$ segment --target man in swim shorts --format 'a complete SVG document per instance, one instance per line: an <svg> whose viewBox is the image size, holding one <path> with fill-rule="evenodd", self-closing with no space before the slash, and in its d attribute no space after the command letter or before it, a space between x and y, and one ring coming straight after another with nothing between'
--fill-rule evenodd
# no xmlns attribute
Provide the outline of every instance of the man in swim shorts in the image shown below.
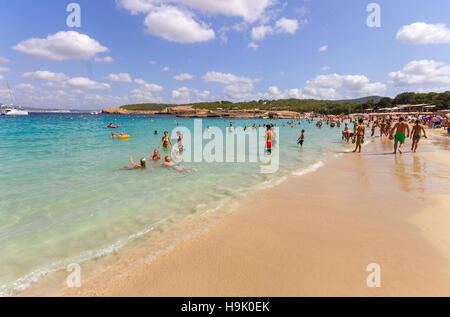
<svg viewBox="0 0 450 317"><path fill-rule="evenodd" d="M269 125L267 125L266 138L266 149L268 153L271 153L272 147L272 135L271 126Z"/></svg>
<svg viewBox="0 0 450 317"><path fill-rule="evenodd" d="M302 129L301 134L300 138L297 141L298 144L302 146L300 147L303 147L303 145L305 137L305 130L303 130Z"/></svg>
<svg viewBox="0 0 450 317"><path fill-rule="evenodd" d="M408 123L405 122L403 117L402 116L399 120L391 130L390 137L392 140L392 135L395 131L394 144L394 151L393 155L397 153L397 147L399 152L402 155L402 151L406 137L410 138L409 137L410 133L410 129ZM400 146L398 146L399 141L400 142Z"/></svg>

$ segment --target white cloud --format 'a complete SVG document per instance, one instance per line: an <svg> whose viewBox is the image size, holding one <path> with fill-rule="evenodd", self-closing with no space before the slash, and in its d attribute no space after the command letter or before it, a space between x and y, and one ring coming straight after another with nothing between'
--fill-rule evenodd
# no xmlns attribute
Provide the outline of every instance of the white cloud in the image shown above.
<svg viewBox="0 0 450 317"><path fill-rule="evenodd" d="M201 78L206 82L213 82L220 83L228 85L224 87L224 94L226 98L234 100L242 100L250 98L254 87L253 84L260 79L252 79L247 77L239 76L230 73L212 72L208 72Z"/></svg>
<svg viewBox="0 0 450 317"><path fill-rule="evenodd" d="M135 79L134 82L139 85L139 88L131 90L131 99L132 99L137 102L161 102L161 98L157 96L154 94L163 91L163 87L159 85L155 84L151 84L142 79Z"/></svg>
<svg viewBox="0 0 450 317"><path fill-rule="evenodd" d="M163 91L163 87L160 86L155 84L150 84L146 82L142 79L135 79L134 82L139 85L139 88L131 90L131 99L137 102L160 102L162 101L160 97L156 96L154 94Z"/></svg>
<svg viewBox="0 0 450 317"><path fill-rule="evenodd" d="M210 95L210 92L206 90L202 92L200 92L196 89L184 87L182 87L172 91L171 103L172 102L178 104L185 104L197 102L207 101Z"/></svg>
<svg viewBox="0 0 450 317"><path fill-rule="evenodd" d="M3 80L4 79L3 75L0 74L0 80Z"/></svg>
<svg viewBox="0 0 450 317"><path fill-rule="evenodd" d="M195 77L194 76L188 73L181 73L181 74L174 76L173 79L180 81L187 80L191 80Z"/></svg>
<svg viewBox="0 0 450 317"><path fill-rule="evenodd" d="M253 42L252 42L248 44L248 48L253 48L251 49L257 50L259 47L259 45L258 45Z"/></svg>
<svg viewBox="0 0 450 317"><path fill-rule="evenodd" d="M142 79L136 79L133 81L142 87L140 88L142 88L148 91L153 92L159 92L163 90L163 87L156 84L150 84L146 82Z"/></svg>
<svg viewBox="0 0 450 317"><path fill-rule="evenodd" d="M156 61L150 61L150 64L155 65L156 63Z"/></svg>
<svg viewBox="0 0 450 317"><path fill-rule="evenodd" d="M10 62L10 60L2 56L0 56L0 63L6 63Z"/></svg>
<svg viewBox="0 0 450 317"><path fill-rule="evenodd" d="M342 97L358 97L372 95L384 95L386 91L386 85L377 82L371 83L367 77L362 75L347 75L331 74L329 75L318 75L313 79L307 81L303 93L316 98L325 99L334 99Z"/></svg>
<svg viewBox="0 0 450 317"><path fill-rule="evenodd" d="M151 11L151 10L155 8L155 4L154 6L155 1L151 0L117 0L118 5L121 6L131 12L132 16L141 13L147 13Z"/></svg>
<svg viewBox="0 0 450 317"><path fill-rule="evenodd" d="M15 86L15 88L19 90L29 90L27 91L35 90L35 87L31 84L22 83Z"/></svg>
<svg viewBox="0 0 450 317"><path fill-rule="evenodd" d="M184 5L204 13L221 15L235 17L240 17L244 20L252 23L263 17L267 8L277 2L274 0L118 0L119 5L120 5L128 10L133 14L144 13L148 13L154 10L161 3L169 3L173 4Z"/></svg>
<svg viewBox="0 0 450 317"><path fill-rule="evenodd" d="M48 82L55 82L64 81L70 78L63 73L56 73L47 71L43 71L39 70L40 71L31 72L27 72L22 75L23 78L31 79L36 80Z"/></svg>
<svg viewBox="0 0 450 317"><path fill-rule="evenodd" d="M428 93L430 92L441 93L445 92L450 91L450 84L449 86L441 87L436 87L422 88L418 88L417 91L419 93Z"/></svg>
<svg viewBox="0 0 450 317"><path fill-rule="evenodd" d="M170 68L167 66L166 66L162 68L162 71L166 72L170 71Z"/></svg>
<svg viewBox="0 0 450 317"><path fill-rule="evenodd" d="M251 35L252 40L257 41L261 41L265 39L267 35L287 33L292 35L295 34L299 27L298 21L294 19L288 19L283 17L277 21L273 27L268 25L262 25L252 28Z"/></svg>
<svg viewBox="0 0 450 317"><path fill-rule="evenodd" d="M300 99L308 97L304 95L300 89L290 89L281 91L278 87L274 86L269 86L268 91L262 94L258 94L258 99L266 99L270 100L281 99L289 99L291 98Z"/></svg>
<svg viewBox="0 0 450 317"><path fill-rule="evenodd" d="M5 67L0 67L0 72L8 72L11 70L9 68Z"/></svg>
<svg viewBox="0 0 450 317"><path fill-rule="evenodd" d="M95 57L94 61L99 63L103 62L105 63L109 63L114 62L114 59L112 57L108 56L104 57Z"/></svg>
<svg viewBox="0 0 450 317"><path fill-rule="evenodd" d="M79 77L71 78L63 73L57 73L46 71L36 71L34 72L28 72L23 74L22 77L25 78L45 82L45 86L59 89L68 87L82 89L88 89L92 90L97 89L111 89L110 85L105 83L99 83L84 77Z"/></svg>
<svg viewBox="0 0 450 317"><path fill-rule="evenodd" d="M427 85L450 85L450 65L432 60L420 60L418 61L412 61L405 66L402 70L396 72L392 72L389 74L390 82L397 86Z"/></svg>
<svg viewBox="0 0 450 317"><path fill-rule="evenodd" d="M328 47L327 45L323 45L325 46L321 46L319 49L319 52L323 52L327 51Z"/></svg>
<svg viewBox="0 0 450 317"><path fill-rule="evenodd" d="M12 48L30 57L57 61L61 61L75 59L90 59L98 53L106 52L108 49L95 40L84 34L73 31L61 31L53 35L48 35L46 39L40 38L32 38L21 42Z"/></svg>
<svg viewBox="0 0 450 317"><path fill-rule="evenodd" d="M67 83L70 87L81 89L97 90L98 89L110 89L111 87L109 84L97 82L85 77L75 77L68 80Z"/></svg>
<svg viewBox="0 0 450 317"><path fill-rule="evenodd" d="M108 80L115 82L129 83L132 82L131 76L127 73L120 73L118 74L109 74L107 77Z"/></svg>
<svg viewBox="0 0 450 317"><path fill-rule="evenodd" d="M151 34L170 41L181 43L192 43L208 41L214 39L215 35L215 31L205 24L194 20L194 14L188 11L172 6L161 6L150 12L145 19L144 23L146 27L146 31Z"/></svg>
<svg viewBox="0 0 450 317"><path fill-rule="evenodd" d="M258 80L256 80L245 77L237 76L233 74L229 73L213 72L208 72L203 76L203 80L206 82L213 82L227 84L248 83L252 83Z"/></svg>
<svg viewBox="0 0 450 317"><path fill-rule="evenodd" d="M325 72L326 71L330 70L331 68L330 67L325 65L326 66L322 66L321 69L321 70Z"/></svg>
<svg viewBox="0 0 450 317"><path fill-rule="evenodd" d="M255 41L261 41L265 39L266 35L273 33L273 28L270 26L263 25L259 26L252 28L251 34L251 38Z"/></svg>
<svg viewBox="0 0 450 317"><path fill-rule="evenodd" d="M299 24L297 20L293 19L288 19L283 17L277 21L275 25L276 27L280 32L280 33L284 33L295 34L299 27Z"/></svg>
<svg viewBox="0 0 450 317"><path fill-rule="evenodd" d="M260 99L287 99L291 98L302 99L312 99L333 100L345 98L352 98L371 95L383 95L386 91L386 86L381 83L371 83L366 76L358 75L346 75L333 74L329 75L319 75L312 79L307 81L303 89L297 88L282 90L275 86L270 86L265 93L256 95Z"/></svg>
<svg viewBox="0 0 450 317"><path fill-rule="evenodd" d="M444 24L429 24L421 22L417 22L410 25L406 25L401 28L396 35L396 39L403 42L411 44L435 44L450 43L450 29Z"/></svg>
<svg viewBox="0 0 450 317"><path fill-rule="evenodd" d="M226 98L233 100L246 100L251 99L253 88L254 88L252 83L237 83L239 84L234 84L226 86L224 89L224 94Z"/></svg>

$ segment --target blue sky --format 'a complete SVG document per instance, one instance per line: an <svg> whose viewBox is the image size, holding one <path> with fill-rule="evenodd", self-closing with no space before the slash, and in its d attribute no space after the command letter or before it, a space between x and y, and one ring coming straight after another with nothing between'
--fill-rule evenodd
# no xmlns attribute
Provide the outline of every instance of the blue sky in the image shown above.
<svg viewBox="0 0 450 317"><path fill-rule="evenodd" d="M380 6L381 27L368 27L366 20L370 13L365 10L372 1L356 0L341 1L319 0L77 0L81 10L81 27L69 27L66 22L67 17L66 6L73 1L53 0L0 0L0 103L10 103L6 80L13 88L19 104L33 107L94 109L131 103L151 102L182 103L216 100L237 100L297 98L337 99L376 95L394 96L402 91L450 91L450 24L450 1L386 0L375 2Z"/></svg>

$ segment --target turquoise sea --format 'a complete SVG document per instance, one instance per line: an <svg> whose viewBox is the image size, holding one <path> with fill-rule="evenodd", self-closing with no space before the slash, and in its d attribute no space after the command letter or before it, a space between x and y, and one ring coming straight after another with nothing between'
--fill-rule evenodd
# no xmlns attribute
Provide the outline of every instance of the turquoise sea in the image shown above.
<svg viewBox="0 0 450 317"><path fill-rule="evenodd" d="M227 202L237 202L252 191L279 183L289 175L295 174L299 176L320 167L326 159L351 146L340 142L341 129L325 126L321 129L304 120L293 128L282 125L289 120L275 120L203 119L202 126L219 127L225 136L231 121L235 128L273 122L279 127L279 170L273 174L259 173L262 162L218 163L195 162L183 163L186 167L197 169L192 173L185 173L162 167L160 163L150 163L147 170L124 170L119 168L127 164L131 154L137 163L141 157L149 158L152 151L156 149L165 130L171 132L178 127L193 129L195 120L165 116L125 115L53 114L31 114L26 117L0 117L0 295L7 296L16 294L52 272L66 269L68 263L91 261L112 252L119 252L137 237L145 237L148 243L152 243L152 232L170 219L171 224L206 213L222 213ZM109 138L112 131L131 135L131 139L122 141ZM300 150L296 143L302 129L306 130L305 146ZM115 131L105 127L111 122L121 127Z"/></svg>

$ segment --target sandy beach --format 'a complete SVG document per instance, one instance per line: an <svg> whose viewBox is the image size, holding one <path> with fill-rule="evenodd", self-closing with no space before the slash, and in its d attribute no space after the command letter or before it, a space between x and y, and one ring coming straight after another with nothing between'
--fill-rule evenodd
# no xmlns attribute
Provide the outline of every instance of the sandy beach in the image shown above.
<svg viewBox="0 0 450 317"><path fill-rule="evenodd" d="M448 138L435 133L427 140L423 140L417 154L410 153L407 142L404 155L392 155L391 141L374 137L364 148L362 154L338 153L319 170L302 176L292 176L278 186L249 195L237 209L207 231L179 244L172 250L114 280L102 279L83 285L76 295L95 296L450 296L450 237L448 230L450 224L449 165ZM369 274L366 270L369 263L378 263L381 269L381 287L369 288L365 282ZM65 295L75 295L66 290Z"/></svg>

